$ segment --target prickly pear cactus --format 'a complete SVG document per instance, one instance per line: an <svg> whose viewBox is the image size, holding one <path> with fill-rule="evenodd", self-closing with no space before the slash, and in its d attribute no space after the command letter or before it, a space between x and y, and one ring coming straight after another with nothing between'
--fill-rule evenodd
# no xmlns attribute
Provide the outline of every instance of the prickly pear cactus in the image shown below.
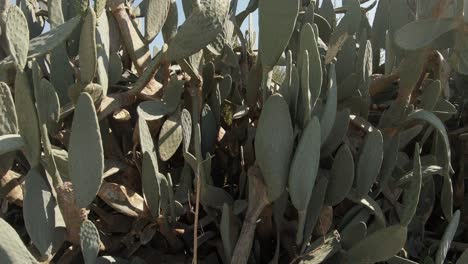
<svg viewBox="0 0 468 264"><path fill-rule="evenodd" d="M14 60L18 67L22 69L26 64L27 57L28 53L29 43L29 31L27 22L25 17L21 9L16 6L12 6L7 10L6 27L5 25L6 30L5 33L8 40L9 51Z"/></svg>
<svg viewBox="0 0 468 264"><path fill-rule="evenodd" d="M97 229L93 223L93 222L86 220L82 222L80 230L80 244L85 264L92 263L96 263L97 260L97 256L99 252L100 244L100 237Z"/></svg>
<svg viewBox="0 0 468 264"><path fill-rule="evenodd" d="M70 178L73 184L78 207L87 207L94 199L98 191L101 184L104 166L103 148L101 135L95 109L90 95L86 93L82 93L79 98L75 109L75 113L72 125L72 132L69 143L69 166Z"/></svg>
<svg viewBox="0 0 468 264"><path fill-rule="evenodd" d="M467 263L465 185L467 106L468 43L466 0L345 0L341 1L271 0L150 0L134 1L112 0L24 0L0 2L0 263L185 263L344 263Z"/></svg>

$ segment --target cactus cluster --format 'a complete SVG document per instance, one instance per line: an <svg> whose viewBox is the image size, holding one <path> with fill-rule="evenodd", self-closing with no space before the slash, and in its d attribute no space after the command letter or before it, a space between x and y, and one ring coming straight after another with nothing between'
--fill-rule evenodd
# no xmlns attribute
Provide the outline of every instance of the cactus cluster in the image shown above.
<svg viewBox="0 0 468 264"><path fill-rule="evenodd" d="M0 0L0 242L0 263L217 263L425 263L468 263L466 220L464 178L464 88L468 73L467 0L343 0L339 7L331 0L250 0L245 10L238 10L238 0L93 0ZM250 15L258 10L258 46L255 27ZM165 44L154 49L156 38L160 33ZM241 26L248 21L248 30L242 33ZM177 21L182 9L186 20Z"/></svg>

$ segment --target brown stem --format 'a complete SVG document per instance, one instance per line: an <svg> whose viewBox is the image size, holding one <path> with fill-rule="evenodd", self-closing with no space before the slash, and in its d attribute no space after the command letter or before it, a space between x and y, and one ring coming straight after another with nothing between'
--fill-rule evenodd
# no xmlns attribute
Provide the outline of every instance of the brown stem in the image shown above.
<svg viewBox="0 0 468 264"><path fill-rule="evenodd" d="M131 95L127 92L123 93L121 93L113 94L107 96L102 100L100 108L98 111L98 120L102 120L116 111L120 110L132 104L136 101L136 96Z"/></svg>
<svg viewBox="0 0 468 264"><path fill-rule="evenodd" d="M383 92L395 81L399 79L400 75L397 71L396 73L395 73L372 80L370 85L369 90L371 96L375 96L375 95Z"/></svg>
<svg viewBox="0 0 468 264"><path fill-rule="evenodd" d="M143 197L134 191L120 184L103 181L98 193L98 197L102 199L105 203L121 214L132 217L138 217L142 218L148 216L148 209L144 201Z"/></svg>
<svg viewBox="0 0 468 264"><path fill-rule="evenodd" d="M232 259L231 264L243 264L247 263L248 257L249 257L253 242L254 234L256 227L256 222L262 211L267 204L268 203L257 203L255 207L253 208L249 206L241 231L239 238L236 245Z"/></svg>
<svg viewBox="0 0 468 264"><path fill-rule="evenodd" d="M417 83L416 83L415 87L412 92L411 94L410 101L411 104L416 104L417 99L418 95L419 87L421 87L423 82L426 78L427 77L427 73L425 69L423 69L423 71L419 78Z"/></svg>
<svg viewBox="0 0 468 264"><path fill-rule="evenodd" d="M111 1L114 2L111 4L112 12L119 26L120 31L122 35L122 38L132 61L135 65L135 67L140 74L148 64L151 56L148 46L144 44L141 39L139 34L133 25L124 3L118 3L121 1Z"/></svg>
<svg viewBox="0 0 468 264"><path fill-rule="evenodd" d="M198 172L196 176L196 198L194 222L194 228L193 233L194 231L193 248L193 259L192 263L196 264L198 259L198 229L200 202L201 183L200 178L199 167L197 170ZM200 165L197 166L200 167Z"/></svg>
<svg viewBox="0 0 468 264"><path fill-rule="evenodd" d="M5 198L9 201L8 202L16 204L18 206L22 207L23 205L23 189L22 191L21 185L17 178L12 175L15 172L11 171L7 171L4 175L0 177L0 197Z"/></svg>
<svg viewBox="0 0 468 264"><path fill-rule="evenodd" d="M140 97L145 100L151 99L147 93L143 94L145 88L150 87L146 90L150 90L150 94L155 95L160 91L161 91L162 85L153 78L159 67L161 63L165 62L165 52L167 49L167 45L164 45L162 50L151 62L145 70L146 72L134 83L132 88L126 92L113 94L105 97L102 101L98 113L98 117L100 121L109 115L126 107L131 105L136 101L136 97Z"/></svg>
<svg viewBox="0 0 468 264"><path fill-rule="evenodd" d="M107 96L102 100L100 107L97 114L99 120L103 120L108 116L112 114L125 108L130 106L136 102L137 98L144 100L150 100L148 97L142 94L138 94L138 96L133 95L128 92L123 93L118 93ZM151 100L155 100L152 97Z"/></svg>
<svg viewBox="0 0 468 264"><path fill-rule="evenodd" d="M396 102L406 107L411 101L411 96L413 92L421 83L425 73L425 66L427 62L428 54L428 49L419 51L415 52L407 56L402 62L399 69L400 73L408 72L411 74L401 74L400 79L398 95Z"/></svg>
<svg viewBox="0 0 468 264"><path fill-rule="evenodd" d="M307 251L304 255L298 256L291 261L290 264L297 263L304 258L304 260L313 260L313 263L321 263L335 254L341 250L341 245L340 241L341 239L339 234L336 230L322 237L320 237L312 243L309 247Z"/></svg>
<svg viewBox="0 0 468 264"><path fill-rule="evenodd" d="M198 257L198 236L199 214L200 206L201 184L201 175L204 173L202 164L203 160L203 156L201 150L201 143L196 140L201 137L200 124L200 120L202 97L202 91L201 76L199 80L193 79L190 88L190 93L192 97L192 103L193 129L195 133L195 154L197 162L196 177L196 198L195 209L194 222L193 255L193 259L192 263L197 263Z"/></svg>
<svg viewBox="0 0 468 264"><path fill-rule="evenodd" d="M256 224L258 218L263 210L270 202L267 196L267 189L262 178L261 172L258 166L254 166L249 169L248 173L249 181L249 203L246 215L239 238L236 244L232 257L231 264L246 264L249 257L253 242Z"/></svg>
<svg viewBox="0 0 468 264"><path fill-rule="evenodd" d="M432 16L435 17L440 17L444 15L446 11L449 6L451 1L449 0L439 0L438 3L433 6L432 12Z"/></svg>
<svg viewBox="0 0 468 264"><path fill-rule="evenodd" d="M152 87L146 90L154 90L154 93L144 93L147 94L153 94L158 91L159 91L162 85L155 80L154 81L154 76L158 70L161 64L165 63L167 61L166 54L168 46L164 45L162 49L148 65L148 67L146 67L144 72L142 72L140 77L134 84L132 89L127 92L132 95L137 95L145 89L145 87Z"/></svg>
<svg viewBox="0 0 468 264"><path fill-rule="evenodd" d="M127 11L125 4L120 0L112 0L111 7L113 15L116 20L120 30L124 44L129 55L138 73L141 75L150 62L151 58L151 54L148 46L142 40L139 33L133 24L131 19ZM155 75L153 74L150 79L144 88L148 90L147 94L152 94L156 93L159 89L156 81L152 77Z"/></svg>
<svg viewBox="0 0 468 264"><path fill-rule="evenodd" d="M170 228L165 227L164 223L163 218L159 217L161 218L156 219L157 224L158 222L159 227L158 231L162 234L169 244L172 250L176 251L181 249L182 247L183 249L183 243L178 239L176 235L176 231Z"/></svg>
<svg viewBox="0 0 468 264"><path fill-rule="evenodd" d="M80 245L80 239L79 235L80 231L81 223L83 220L87 219L88 211L84 208L79 208L76 204L75 196L73 191L72 182L64 182L64 183L56 187L57 195L57 200L58 204L63 216L64 221L66 225L67 235L67 240L71 242L76 245Z"/></svg>

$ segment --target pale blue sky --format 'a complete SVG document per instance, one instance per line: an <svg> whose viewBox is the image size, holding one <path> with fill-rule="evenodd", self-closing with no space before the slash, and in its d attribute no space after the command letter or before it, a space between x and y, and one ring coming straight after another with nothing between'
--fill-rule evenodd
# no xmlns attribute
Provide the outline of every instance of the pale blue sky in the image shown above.
<svg viewBox="0 0 468 264"><path fill-rule="evenodd" d="M182 6L181 0L176 0L179 11L178 13L179 17L178 22L180 26L185 18ZM245 10L250 0L238 0L237 14L242 11ZM152 44L151 50L153 50L153 46L157 46L159 50L163 44L162 34L159 34ZM253 21L254 26L258 36L258 33L258 11L251 14ZM244 23L241 26L242 32L246 32L244 31L247 30L249 19L245 19ZM375 8L369 12L370 19L372 24L374 13L375 15ZM335 7L341 6L341 0L333 0ZM46 23L44 31L48 31L50 26ZM134 6L138 4L143 0L135 0ZM16 0L10 0L13 2ZM257 42L258 38L257 36Z"/></svg>
<svg viewBox="0 0 468 264"><path fill-rule="evenodd" d="M251 0L238 0L237 9L237 13L241 12L241 11L245 10L250 1ZM184 20L184 15L181 0L176 0L177 2L177 6L179 10L179 26ZM255 11L255 12L251 14L254 22L255 27L255 31L256 31L258 35L258 11ZM163 44L163 42L161 34L159 34L154 43L155 43L158 48L160 48ZM370 20L371 26L374 19L375 10L375 6L369 13ZM248 26L248 20L247 18L241 26L242 32L245 32ZM341 0L333 0L335 7L341 6ZM140 0L136 0L135 3L139 3L142 1ZM322 2L324 1L319 1Z"/></svg>
<svg viewBox="0 0 468 264"><path fill-rule="evenodd" d="M247 6L250 0L238 0L238 5L236 14L246 9ZM176 0L179 10L178 15L179 13L179 26L184 20L184 14L182 6L181 0ZM258 11L255 11L255 12L251 14L257 35L258 35ZM159 49L163 44L163 42L161 34L159 34L154 42L154 43L158 48ZM244 33L248 26L248 20L247 18L241 26L242 31ZM372 24L374 13L375 15L375 8L376 10L375 6L369 13L370 19L371 24ZM342 0L333 0L335 7L341 6L342 4ZM136 0L135 3L139 3L142 1L140 0ZM322 2L324 1L319 1ZM258 37L257 40L258 42Z"/></svg>
<svg viewBox="0 0 468 264"><path fill-rule="evenodd" d="M185 18L182 5L181 0L176 0L179 11L178 13L179 17L178 20L178 24L181 25L185 19ZM162 34L158 34L157 38L154 41L151 46L151 51L155 45L160 49L162 47L163 43ZM241 12L241 11L245 10L249 2L249 0L239 0L238 4L237 13ZM255 27L256 32L258 32L258 11L255 11L255 12L251 14ZM248 19L246 19L241 27L241 28L244 33L248 26ZM46 22L44 30L44 32L48 31L50 28L48 23ZM142 0L137 0L134 2L134 6L138 5ZM14 4L16 0L11 0L13 4Z"/></svg>

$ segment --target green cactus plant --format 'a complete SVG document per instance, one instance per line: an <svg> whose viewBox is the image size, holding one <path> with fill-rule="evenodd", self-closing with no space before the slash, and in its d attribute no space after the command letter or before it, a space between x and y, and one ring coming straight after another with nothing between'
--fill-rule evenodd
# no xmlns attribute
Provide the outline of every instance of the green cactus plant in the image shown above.
<svg viewBox="0 0 468 264"><path fill-rule="evenodd" d="M24 15L20 8L16 6L11 6L8 10L7 14L6 29L5 34L7 35L8 43L9 50L15 62L20 69L24 68L26 64L27 57L29 45L29 33L28 24Z"/></svg>
<svg viewBox="0 0 468 264"><path fill-rule="evenodd" d="M343 0L340 6L329 0L320 1L250 0L244 10L239 0L155 1L90 0L0 1L0 259L9 263L67 262L104 263L182 262L205 263L463 263L467 253L459 250L464 241L465 176L466 76L468 67L465 1ZM178 21L182 11L187 19Z"/></svg>
<svg viewBox="0 0 468 264"><path fill-rule="evenodd" d="M96 195L101 185L104 166L103 146L95 109L91 97L88 93L82 93L78 100L72 126L73 133L70 135L69 152L69 166L70 178L73 184L76 196L77 205L82 208L87 207L92 201Z"/></svg>
<svg viewBox="0 0 468 264"><path fill-rule="evenodd" d="M88 220L82 222L80 230L80 243L85 264L86 263L96 263L97 259L97 256L99 252L100 244L100 237L97 229L93 223Z"/></svg>

